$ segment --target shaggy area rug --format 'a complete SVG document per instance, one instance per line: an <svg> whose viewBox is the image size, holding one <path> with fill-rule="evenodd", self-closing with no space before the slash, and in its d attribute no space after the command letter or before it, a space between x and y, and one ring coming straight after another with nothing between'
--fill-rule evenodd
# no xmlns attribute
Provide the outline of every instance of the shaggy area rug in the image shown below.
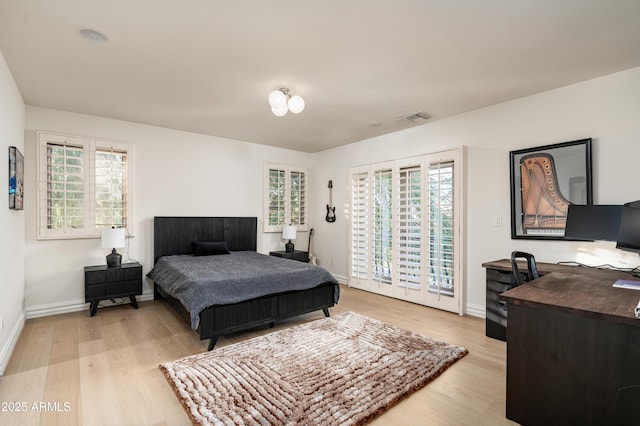
<svg viewBox="0 0 640 426"><path fill-rule="evenodd" d="M195 425L219 424L230 425L290 425L303 424L326 425L361 425L378 416L412 392L420 389L467 353L466 349L422 336L352 312L330 317L279 331L204 353L159 365Z"/></svg>

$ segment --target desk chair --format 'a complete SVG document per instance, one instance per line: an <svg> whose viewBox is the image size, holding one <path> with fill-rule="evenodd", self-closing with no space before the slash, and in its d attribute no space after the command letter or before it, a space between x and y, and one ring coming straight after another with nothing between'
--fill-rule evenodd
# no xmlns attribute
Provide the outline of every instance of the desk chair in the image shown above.
<svg viewBox="0 0 640 426"><path fill-rule="evenodd" d="M527 282L536 279L540 276L538 272L534 255L525 252L517 251L513 251L511 254L511 262L512 266L511 279L511 284L510 288L514 288ZM526 259L527 263L527 280L525 281L522 275L519 270L517 263L517 259Z"/></svg>
<svg viewBox="0 0 640 426"><path fill-rule="evenodd" d="M511 254L511 263L512 267L511 274L511 283L507 290L512 289L529 281L532 281L540 276L538 272L534 256L528 253L519 251L513 251ZM525 281L519 270L517 263L517 259L526 259L527 263L527 280ZM503 301L499 301L498 304L501 305L503 310L507 312L507 303Z"/></svg>

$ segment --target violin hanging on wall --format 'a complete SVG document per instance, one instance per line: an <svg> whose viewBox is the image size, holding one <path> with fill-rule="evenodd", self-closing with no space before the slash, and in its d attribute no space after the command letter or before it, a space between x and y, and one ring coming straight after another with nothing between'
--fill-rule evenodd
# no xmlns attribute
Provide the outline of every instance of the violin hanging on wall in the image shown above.
<svg viewBox="0 0 640 426"><path fill-rule="evenodd" d="M329 204L326 205L327 212L325 217L326 221L330 223L335 222L336 218L335 211L335 206L332 206L332 186L333 188L332 180L329 180L328 184L329 192Z"/></svg>

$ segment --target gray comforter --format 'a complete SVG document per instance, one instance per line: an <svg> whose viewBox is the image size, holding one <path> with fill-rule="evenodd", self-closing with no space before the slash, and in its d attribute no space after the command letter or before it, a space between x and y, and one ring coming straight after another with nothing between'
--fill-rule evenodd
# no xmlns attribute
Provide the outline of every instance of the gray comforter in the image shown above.
<svg viewBox="0 0 640 426"><path fill-rule="evenodd" d="M335 284L335 304L339 297L339 286L335 278L324 268L292 260L269 256L251 251L239 251L228 255L200 256L185 255L165 256L159 259L147 276L164 289L166 293L179 300L190 313L192 329L197 329L199 324L199 313L208 306L230 304L252 299L270 294L274 294L294 290L302 290L312 288L322 283L331 282Z"/></svg>

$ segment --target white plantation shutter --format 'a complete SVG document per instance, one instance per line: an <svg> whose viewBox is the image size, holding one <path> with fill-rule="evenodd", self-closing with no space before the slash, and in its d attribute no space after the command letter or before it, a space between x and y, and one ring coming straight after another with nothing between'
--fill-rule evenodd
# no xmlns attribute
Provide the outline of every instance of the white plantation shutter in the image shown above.
<svg viewBox="0 0 640 426"><path fill-rule="evenodd" d="M351 268L351 277L358 279L368 279L369 251L369 243L368 239L369 225L369 177L367 171L364 172L356 172L351 175L351 198L350 221L351 243L351 256L350 260Z"/></svg>
<svg viewBox="0 0 640 426"><path fill-rule="evenodd" d="M392 193L393 179L392 169L385 169L374 171L373 204L373 275L376 280L386 283L391 283L392 273L393 251L392 225L393 215Z"/></svg>
<svg viewBox="0 0 640 426"><path fill-rule="evenodd" d="M281 232L283 225L297 225L298 231L306 230L307 224L307 173L305 169L284 165L265 164L265 216L267 220L264 232Z"/></svg>
<svg viewBox="0 0 640 426"><path fill-rule="evenodd" d="M103 228L113 226L126 228L130 236L133 234L131 201L133 184L132 179L133 173L132 169L133 145L128 143L70 136L38 131L37 135L38 143L38 154L37 158L38 176L37 198L38 204L38 239L91 238L99 237Z"/></svg>
<svg viewBox="0 0 640 426"><path fill-rule="evenodd" d="M127 172L128 166L127 160L128 156L126 151L117 151L112 149L108 151L104 150L95 150L95 172L94 176L95 180L95 200L96 226L99 228L112 227L122 227L127 228L128 180Z"/></svg>
<svg viewBox="0 0 640 426"><path fill-rule="evenodd" d="M52 143L46 143L46 228L50 230L59 230L64 233L68 230L84 228L85 208L85 175L84 148L80 146Z"/></svg>
<svg viewBox="0 0 640 426"><path fill-rule="evenodd" d="M291 190L290 188L291 201L290 205L291 211L291 218L290 223L295 225L302 226L306 224L306 210L305 212L306 204L305 202L306 198L306 173L298 170L292 170L290 174Z"/></svg>
<svg viewBox="0 0 640 426"><path fill-rule="evenodd" d="M286 189L286 170L279 168L269 168L268 173L268 226L281 226L285 224Z"/></svg>
<svg viewBox="0 0 640 426"><path fill-rule="evenodd" d="M421 269L421 259L423 251L422 244L422 168L418 165L414 166L402 167L399 172L397 189L398 199L398 215L397 228L398 250L397 262L398 286L407 287L416 289L420 288L422 276Z"/></svg>
<svg viewBox="0 0 640 426"><path fill-rule="evenodd" d="M441 295L454 296L454 246L453 242L454 228L454 162L436 162L429 165L429 213L430 221L429 238L430 242L429 249L429 291Z"/></svg>

